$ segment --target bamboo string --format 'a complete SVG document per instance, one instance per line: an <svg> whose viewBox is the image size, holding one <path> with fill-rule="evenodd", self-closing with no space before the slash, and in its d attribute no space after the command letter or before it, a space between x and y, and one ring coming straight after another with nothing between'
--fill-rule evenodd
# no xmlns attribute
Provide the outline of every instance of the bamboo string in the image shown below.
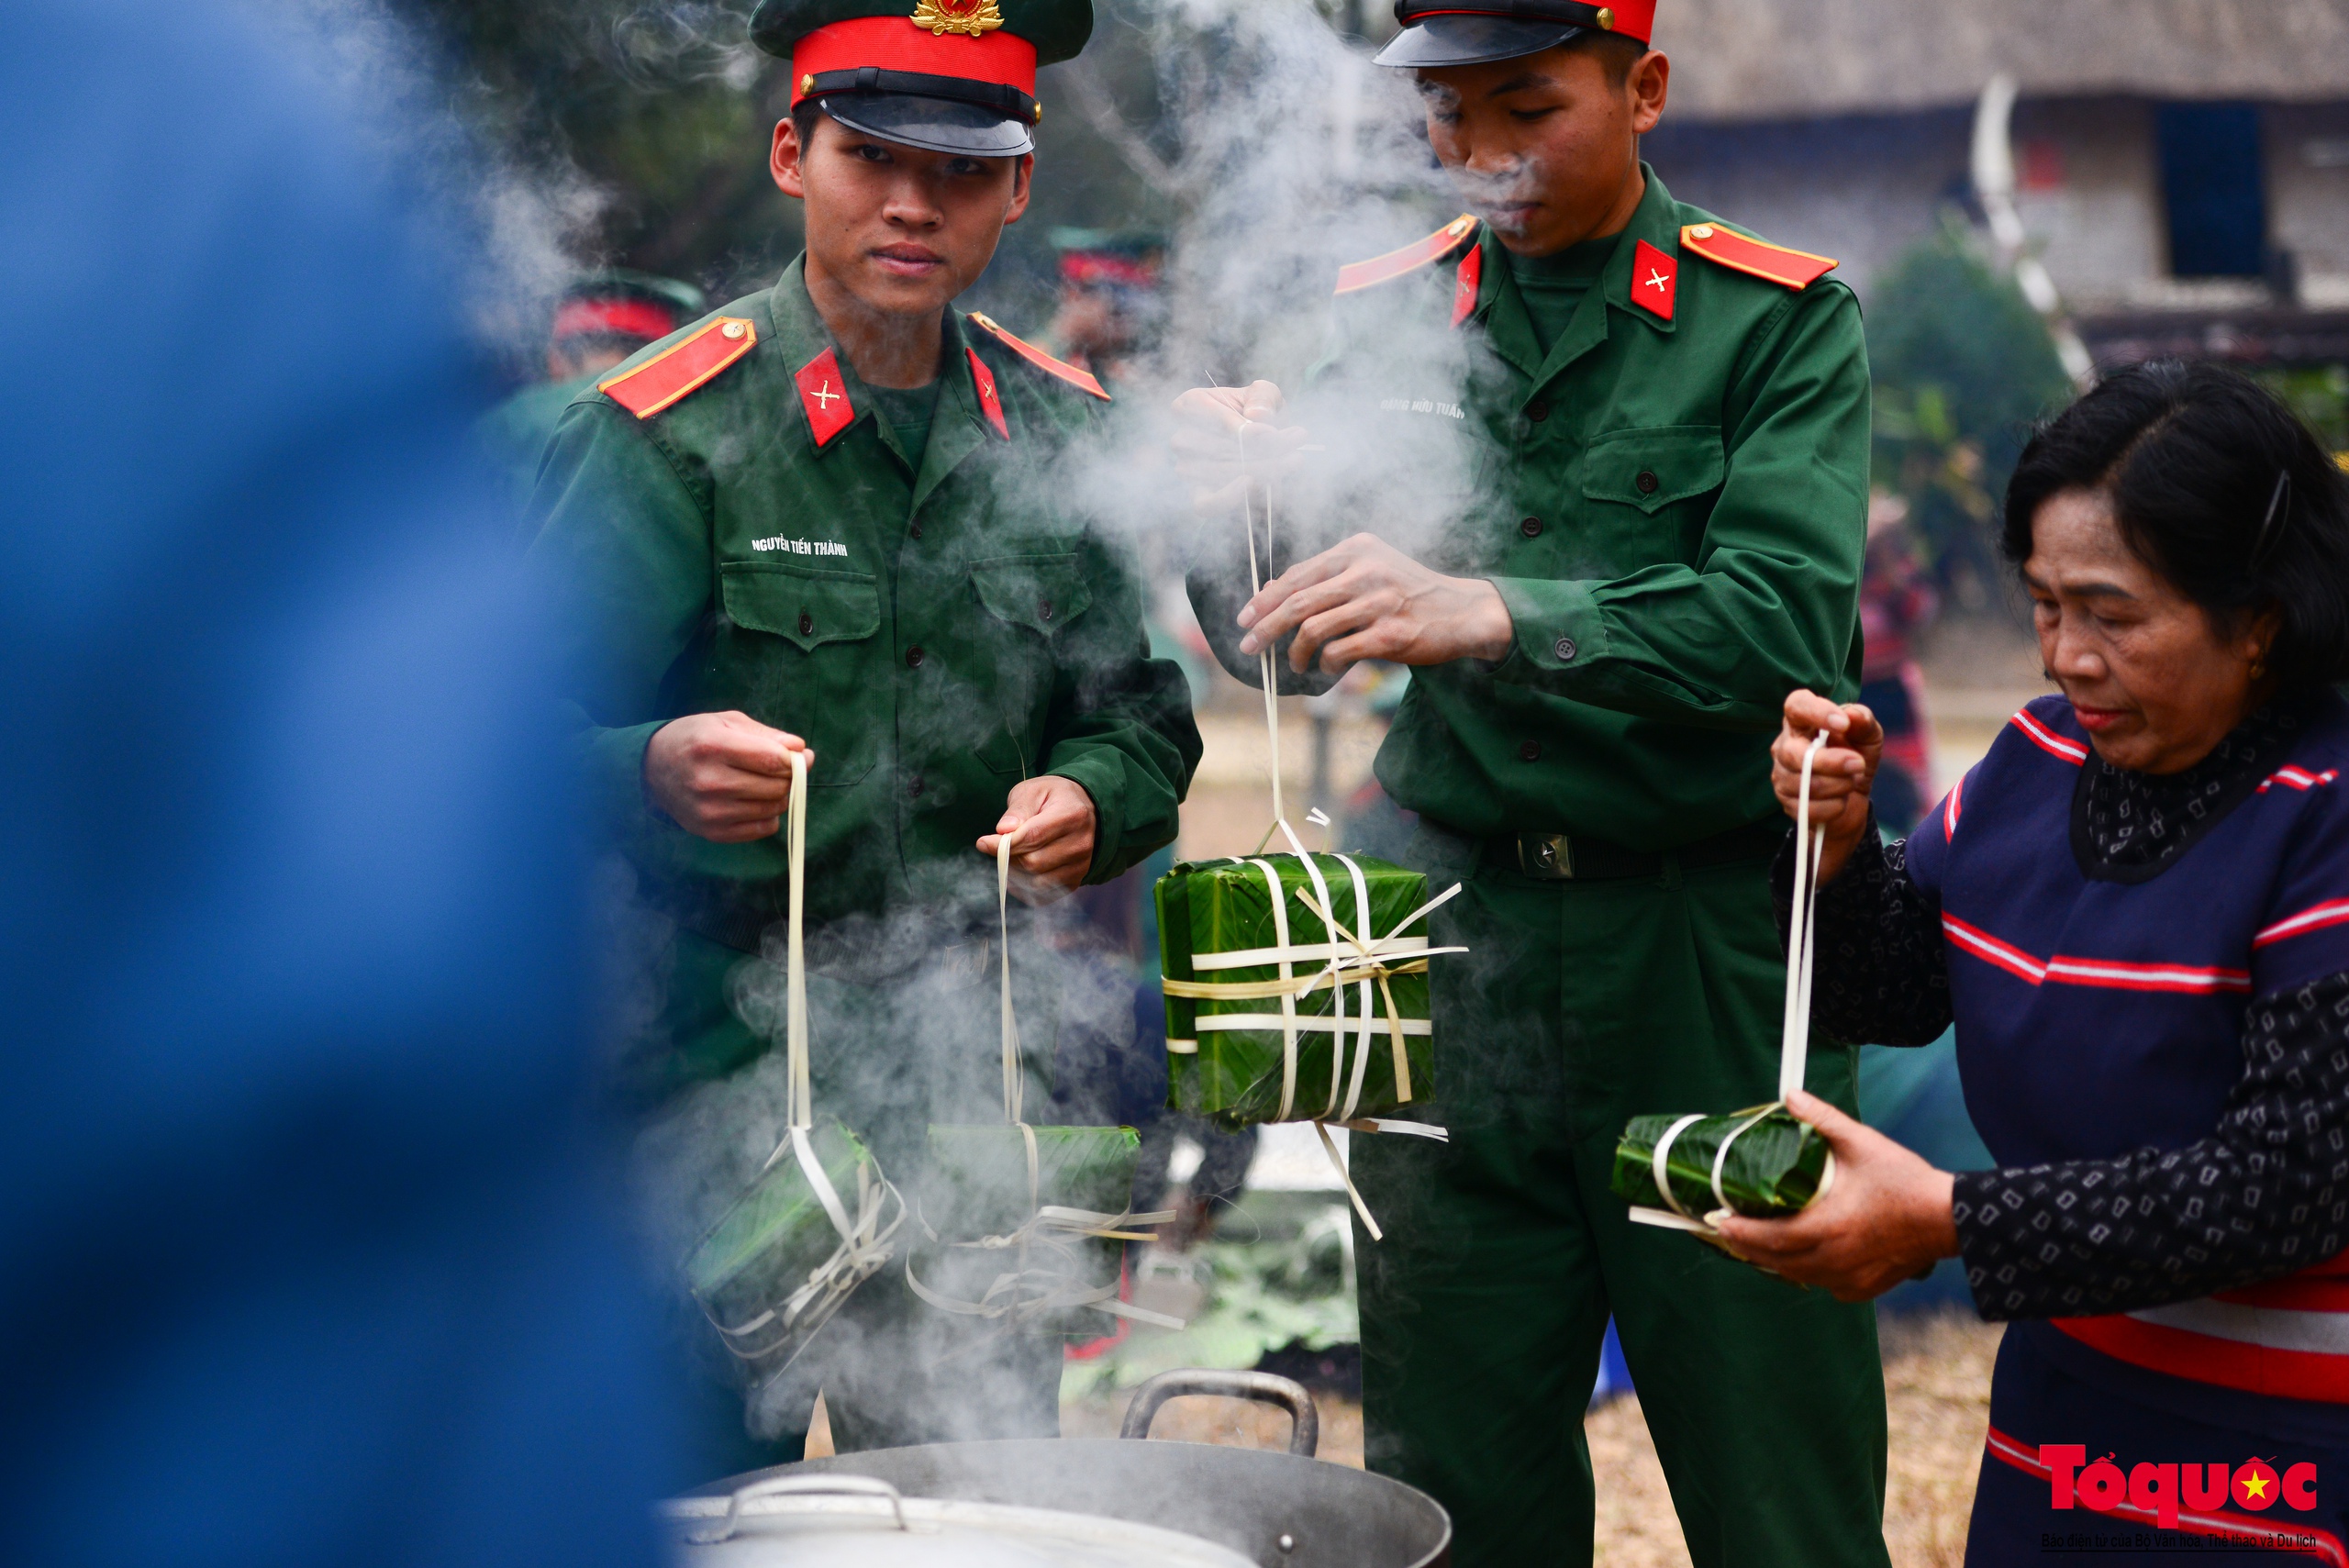
<svg viewBox="0 0 2349 1568"><path fill-rule="evenodd" d="M1259 651L1259 669L1264 701L1270 754L1274 827L1268 827L1255 852L1262 853L1276 827L1285 821L1278 719L1275 651L1270 642ZM1263 591L1264 572L1271 568L1274 547L1275 489L1270 481L1265 484L1264 558L1261 566L1256 547L1256 528L1252 488L1245 475L1245 429L1239 438L1243 463L1241 488L1243 531L1247 545L1252 597Z"/></svg>

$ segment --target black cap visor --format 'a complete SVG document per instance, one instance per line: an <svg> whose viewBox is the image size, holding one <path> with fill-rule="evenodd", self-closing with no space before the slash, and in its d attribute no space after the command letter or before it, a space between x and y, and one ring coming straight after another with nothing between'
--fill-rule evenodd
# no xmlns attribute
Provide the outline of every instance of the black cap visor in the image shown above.
<svg viewBox="0 0 2349 1568"><path fill-rule="evenodd" d="M1476 15L1440 15L1427 17L1402 28L1374 59L1374 64L1398 69L1422 69L1485 63L1538 53L1569 41L1586 29L1565 23Z"/></svg>
<svg viewBox="0 0 2349 1568"><path fill-rule="evenodd" d="M818 101L824 113L848 128L882 139L935 152L987 157L1017 157L1034 150L1032 125L986 106L905 94L877 93L841 93L824 95Z"/></svg>

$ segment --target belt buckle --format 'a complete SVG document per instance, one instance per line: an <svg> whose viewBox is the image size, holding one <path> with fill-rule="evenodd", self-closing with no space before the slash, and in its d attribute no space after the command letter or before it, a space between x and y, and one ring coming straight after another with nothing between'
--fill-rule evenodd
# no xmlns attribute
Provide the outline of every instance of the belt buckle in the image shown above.
<svg viewBox="0 0 2349 1568"><path fill-rule="evenodd" d="M1575 877L1570 837L1563 834L1519 835L1518 846L1520 869L1529 876L1549 880L1571 880Z"/></svg>

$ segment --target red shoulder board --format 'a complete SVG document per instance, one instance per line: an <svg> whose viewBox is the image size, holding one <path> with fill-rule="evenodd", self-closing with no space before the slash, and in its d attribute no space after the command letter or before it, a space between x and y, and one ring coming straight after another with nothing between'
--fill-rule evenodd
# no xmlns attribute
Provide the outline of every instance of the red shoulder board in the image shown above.
<svg viewBox="0 0 2349 1568"><path fill-rule="evenodd" d="M1451 324L1457 328L1474 314L1479 295L1481 276L1481 248L1470 247L1464 253L1456 270Z"/></svg>
<svg viewBox="0 0 2349 1568"><path fill-rule="evenodd" d="M1686 226L1681 232L1681 247L1716 263L1794 290L1801 290L1840 264L1835 260L1770 244L1738 234L1714 223Z"/></svg>
<svg viewBox="0 0 2349 1568"><path fill-rule="evenodd" d="M596 388L642 420L663 411L718 375L749 351L758 342L754 323L740 317L719 317L649 360L598 382Z"/></svg>
<svg viewBox="0 0 2349 1568"><path fill-rule="evenodd" d="M1105 401L1110 400L1110 395L1092 374L1054 358L1015 336L983 313L970 312L967 318L996 339L1017 354L1043 372Z"/></svg>
<svg viewBox="0 0 2349 1568"><path fill-rule="evenodd" d="M1009 440L1010 435L992 373L974 349L965 348L983 414L989 425L1002 439Z"/></svg>
<svg viewBox="0 0 2349 1568"><path fill-rule="evenodd" d="M1342 295L1385 283L1447 257L1474 234L1477 221L1473 215L1463 215L1432 235L1406 247L1369 260L1340 267L1334 294Z"/></svg>

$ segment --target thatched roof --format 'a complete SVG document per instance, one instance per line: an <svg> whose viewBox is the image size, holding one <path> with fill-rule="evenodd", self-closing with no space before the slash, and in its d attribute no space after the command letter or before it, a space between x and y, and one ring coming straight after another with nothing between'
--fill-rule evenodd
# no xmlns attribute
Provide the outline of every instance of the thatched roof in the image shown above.
<svg viewBox="0 0 2349 1568"><path fill-rule="evenodd" d="M1680 119L1731 120L1842 115L1966 104L1998 71L2015 75L2025 96L2126 95L2202 99L2316 100L2349 98L2349 0L1661 0L1656 43L1673 57L1672 114Z"/></svg>

